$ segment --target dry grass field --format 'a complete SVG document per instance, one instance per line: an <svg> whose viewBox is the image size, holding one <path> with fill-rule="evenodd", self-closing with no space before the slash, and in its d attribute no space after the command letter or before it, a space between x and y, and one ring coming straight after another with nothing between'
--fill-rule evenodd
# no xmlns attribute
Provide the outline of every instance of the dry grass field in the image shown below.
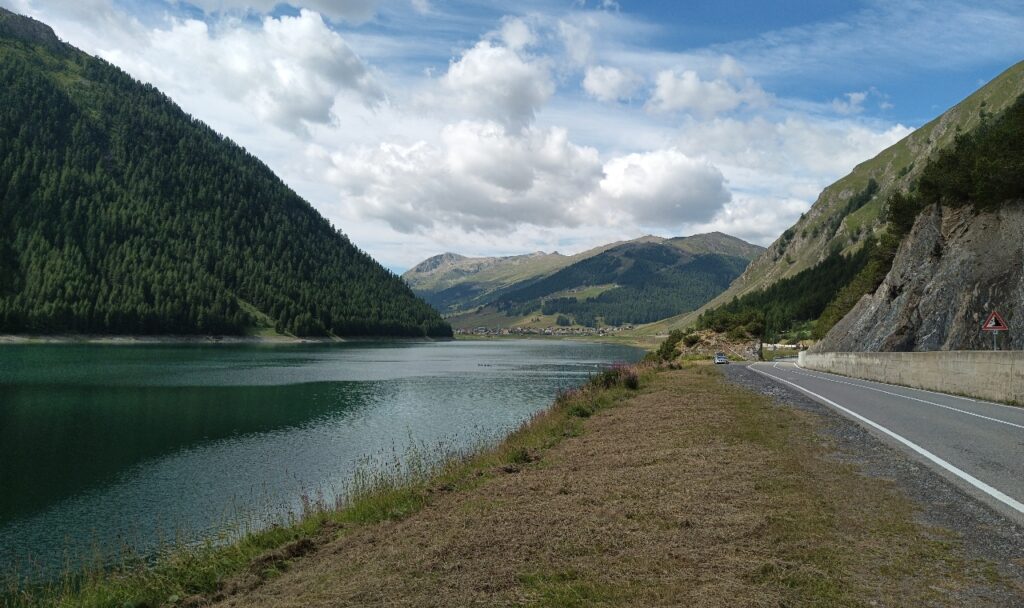
<svg viewBox="0 0 1024 608"><path fill-rule="evenodd" d="M429 486L422 508L406 516L373 524L331 527L296 560L275 560L275 570L228 585L216 598L225 606L926 606L999 605L986 590L1007 586L990 564L965 558L953 534L914 523L914 506L886 481L865 477L832 457L811 415L775 405L763 397L730 385L711 366L696 366L649 375L639 392L620 394L618 402L591 412L558 411L541 424L561 430L562 439L528 449L518 458L499 457L471 475L477 479Z"/></svg>

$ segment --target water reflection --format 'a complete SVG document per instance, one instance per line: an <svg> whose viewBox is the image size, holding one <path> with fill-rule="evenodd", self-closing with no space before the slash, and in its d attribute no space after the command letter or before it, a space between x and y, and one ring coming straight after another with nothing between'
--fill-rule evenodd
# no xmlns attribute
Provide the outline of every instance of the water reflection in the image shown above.
<svg viewBox="0 0 1024 608"><path fill-rule="evenodd" d="M63 551L87 551L94 541L107 548L126 542L144 553L179 529L201 537L223 527L225 522L249 519L259 525L297 507L299 493L321 491L328 497L347 482L360 456L392 449L401 452L409 441L435 442L445 437L464 442L502 435L548 403L557 389L578 383L601 364L638 358L638 350L608 345L522 341L490 343L415 343L273 348L246 346L13 346L0 348L0 569L30 557L45 564L58 562Z"/></svg>

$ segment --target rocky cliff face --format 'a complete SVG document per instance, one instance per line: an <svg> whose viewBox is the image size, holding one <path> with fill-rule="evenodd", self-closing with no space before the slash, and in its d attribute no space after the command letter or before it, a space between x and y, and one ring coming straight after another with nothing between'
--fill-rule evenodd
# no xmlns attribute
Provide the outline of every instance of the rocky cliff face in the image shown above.
<svg viewBox="0 0 1024 608"><path fill-rule="evenodd" d="M1016 201L994 212L975 213L972 207L952 208L932 207L921 214L900 247L889 274L874 294L867 295L811 350L819 352L963 350L992 348L992 336L979 329L991 310L998 310L1011 329L999 334L999 348L1021 350L1024 346L1024 201Z"/></svg>
<svg viewBox="0 0 1024 608"><path fill-rule="evenodd" d="M0 7L0 36L19 40L31 44L38 44L53 50L59 51L63 54L66 52L52 28L32 18L19 15Z"/></svg>

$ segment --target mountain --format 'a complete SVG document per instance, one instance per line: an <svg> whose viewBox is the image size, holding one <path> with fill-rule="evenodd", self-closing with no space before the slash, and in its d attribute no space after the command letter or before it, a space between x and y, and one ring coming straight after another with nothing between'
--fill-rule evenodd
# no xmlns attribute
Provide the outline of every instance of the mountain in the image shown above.
<svg viewBox="0 0 1024 608"><path fill-rule="evenodd" d="M252 155L184 112L152 86L141 84L115 67L59 41L49 26L0 8L0 331L19 333L91 332L96 333L195 334L288 333L300 336L342 335L450 336L451 327L399 279L361 251Z"/></svg>
<svg viewBox="0 0 1024 608"><path fill-rule="evenodd" d="M554 253L537 252L532 254L504 257L467 257L452 253L446 253L428 258L405 273L401 276L415 293L442 312L452 312L466 309L485 303L490 296L514 285L547 274L572 263L573 257Z"/></svg>
<svg viewBox="0 0 1024 608"><path fill-rule="evenodd" d="M502 258L470 258L449 253L429 258L403 275L417 293L446 312L457 313L449 319L458 327L522 325L525 319L537 318L537 323L552 324L560 314L564 321L593 327L598 324L619 325L649 322L695 308L726 287L762 249L726 234L712 233L668 239L648 235L634 240L607 244L573 256L542 252Z"/></svg>
<svg viewBox="0 0 1024 608"><path fill-rule="evenodd" d="M963 101L866 162L859 164L851 173L826 188L808 212L778 238L730 287L698 310L644 327L642 332L659 333L675 328L711 325L734 328L749 324L751 329L766 331L769 338L788 332L823 335L865 293L872 291L885 276L900 241L887 238L892 197L914 191L931 160L954 147L958 138L969 136L994 118L1003 114L1024 92L1024 61L1010 68ZM779 297L766 297L765 291L774 287ZM836 255L851 265L835 264ZM807 289L797 289L797 285L813 286ZM816 323L824 313L824 323Z"/></svg>
<svg viewBox="0 0 1024 608"><path fill-rule="evenodd" d="M888 270L875 289L854 294L845 313L814 348L820 351L916 351L989 349L995 341L1003 349L1020 350L1024 343L1020 328L1024 318L1024 178L1024 94L1005 112L991 117L971 133L959 136L954 146L930 158L914 188L890 201L888 233L900 239ZM1010 329L995 338L979 330L992 311L999 312Z"/></svg>
<svg viewBox="0 0 1024 608"><path fill-rule="evenodd" d="M749 262L748 258L711 253L693 254L666 242L625 243L571 265L537 281L503 293L494 301L498 309L513 316L530 314L539 309L544 315L565 315L579 325L591 326L647 323L696 308L724 289L739 275Z"/></svg>
<svg viewBox="0 0 1024 608"><path fill-rule="evenodd" d="M502 257L468 257L453 253L444 253L424 260L401 276L414 292L439 310L446 313L465 311L488 302L501 292L547 275L576 262L586 259L625 242L660 242L665 239L648 235L631 241L620 241L604 245L570 256L564 255L557 252L547 253L540 251L528 254Z"/></svg>
<svg viewBox="0 0 1024 608"><path fill-rule="evenodd" d="M676 237L665 240L664 242L688 253L695 254L716 254L754 260L765 251L764 247L752 244L735 237L719 232L713 232L682 237Z"/></svg>

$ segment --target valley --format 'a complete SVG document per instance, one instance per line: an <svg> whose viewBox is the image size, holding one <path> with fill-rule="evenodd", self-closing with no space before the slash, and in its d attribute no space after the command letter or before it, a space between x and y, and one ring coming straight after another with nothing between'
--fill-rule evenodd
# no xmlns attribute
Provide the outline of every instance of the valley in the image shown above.
<svg viewBox="0 0 1024 608"><path fill-rule="evenodd" d="M0 0L0 608L172 608L284 606L633 606L1024 607L1024 500L1019 453L1024 380L1024 8L1004 4L769 3L539 3L248 1L209 2Z"/></svg>

